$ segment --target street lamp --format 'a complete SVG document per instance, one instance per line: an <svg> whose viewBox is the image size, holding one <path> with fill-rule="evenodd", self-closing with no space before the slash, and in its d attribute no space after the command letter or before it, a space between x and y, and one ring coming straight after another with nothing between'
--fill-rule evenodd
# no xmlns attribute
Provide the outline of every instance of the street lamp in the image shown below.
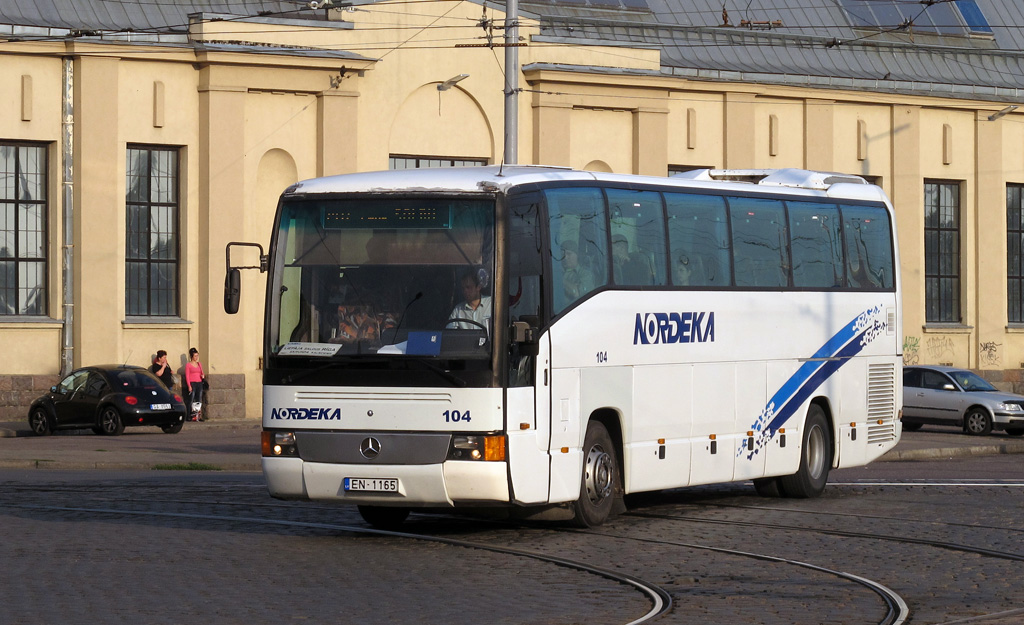
<svg viewBox="0 0 1024 625"><path fill-rule="evenodd" d="M441 83L437 85L437 91L445 91L449 89L454 85L459 82L470 76L464 73L454 77L448 79Z"/></svg>
<svg viewBox="0 0 1024 625"><path fill-rule="evenodd" d="M999 111L987 117L989 121L994 121L1012 112L1018 108L1018 105L1010 105Z"/></svg>

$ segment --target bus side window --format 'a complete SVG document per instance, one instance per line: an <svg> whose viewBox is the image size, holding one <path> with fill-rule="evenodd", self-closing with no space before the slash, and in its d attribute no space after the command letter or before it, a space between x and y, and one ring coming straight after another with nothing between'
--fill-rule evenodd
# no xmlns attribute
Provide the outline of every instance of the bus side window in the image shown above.
<svg viewBox="0 0 1024 625"><path fill-rule="evenodd" d="M729 197L736 282L737 286L769 288L786 287L789 283L789 261L787 235L784 221L785 217L783 204L780 200L740 197Z"/></svg>
<svg viewBox="0 0 1024 625"><path fill-rule="evenodd" d="M669 242L672 285L681 286L720 287L731 285L731 256L725 202L722 197L692 194L668 193L664 195L668 216Z"/></svg>
<svg viewBox="0 0 1024 625"><path fill-rule="evenodd" d="M550 190L545 193L547 203L550 237L549 250L552 273L552 313L557 314L590 291L606 283L608 261L606 213L604 196L600 189L590 188L563 188Z"/></svg>
<svg viewBox="0 0 1024 625"><path fill-rule="evenodd" d="M846 245L847 271L847 279L850 287L864 289L891 289L894 285L894 267L890 226L887 213L884 208L867 206L843 206L842 211L844 236Z"/></svg>
<svg viewBox="0 0 1024 625"><path fill-rule="evenodd" d="M617 274L614 279L617 284L636 285L663 285L667 283L666 277L664 217L661 195L657 192L608 189L610 225L613 245L613 265ZM616 245L623 246L621 262L615 258L619 253L615 251Z"/></svg>
<svg viewBox="0 0 1024 625"><path fill-rule="evenodd" d="M828 288L841 287L845 285L842 243L840 232L839 213L836 205L810 202L795 202L791 201L787 203L793 264L793 287Z"/></svg>

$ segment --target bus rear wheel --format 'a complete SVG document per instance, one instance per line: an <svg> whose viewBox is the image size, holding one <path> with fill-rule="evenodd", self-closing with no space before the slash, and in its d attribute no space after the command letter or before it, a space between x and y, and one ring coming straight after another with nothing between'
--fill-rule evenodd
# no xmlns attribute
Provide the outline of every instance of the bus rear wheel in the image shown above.
<svg viewBox="0 0 1024 625"><path fill-rule="evenodd" d="M394 530L399 529L410 513L409 508L395 507L373 506L359 505L358 510L363 519L374 528L388 530Z"/></svg>
<svg viewBox="0 0 1024 625"><path fill-rule="evenodd" d="M820 406L813 404L809 407L803 431L801 458L798 471L792 475L778 478L778 486L782 495L789 498L811 498L820 495L826 485L832 462L833 449L825 414Z"/></svg>
<svg viewBox="0 0 1024 625"><path fill-rule="evenodd" d="M588 425L583 450L584 460L579 497L573 505L575 516L573 522L575 526L587 528L599 526L606 521L612 511L619 481L619 471L613 442L604 425L597 421L591 421Z"/></svg>

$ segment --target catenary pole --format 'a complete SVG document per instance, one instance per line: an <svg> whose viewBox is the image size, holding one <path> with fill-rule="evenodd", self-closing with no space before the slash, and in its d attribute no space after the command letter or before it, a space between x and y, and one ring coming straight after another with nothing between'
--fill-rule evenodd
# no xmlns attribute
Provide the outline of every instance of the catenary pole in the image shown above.
<svg viewBox="0 0 1024 625"><path fill-rule="evenodd" d="M503 163L508 164L518 164L518 118L519 76L520 72L518 50L518 0L506 0L505 49L504 129L504 154Z"/></svg>

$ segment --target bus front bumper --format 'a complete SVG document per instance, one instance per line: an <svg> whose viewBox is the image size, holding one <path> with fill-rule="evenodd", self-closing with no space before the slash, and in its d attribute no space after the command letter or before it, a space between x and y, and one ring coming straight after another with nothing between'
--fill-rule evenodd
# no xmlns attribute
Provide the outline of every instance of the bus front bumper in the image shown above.
<svg viewBox="0 0 1024 625"><path fill-rule="evenodd" d="M343 464L308 462L300 458L264 457L261 461L270 496L281 499L324 500L364 505L424 507L451 507L462 505L508 503L510 499L506 462L454 461L424 465L387 465ZM372 488L378 490L355 490L359 488Z"/></svg>

